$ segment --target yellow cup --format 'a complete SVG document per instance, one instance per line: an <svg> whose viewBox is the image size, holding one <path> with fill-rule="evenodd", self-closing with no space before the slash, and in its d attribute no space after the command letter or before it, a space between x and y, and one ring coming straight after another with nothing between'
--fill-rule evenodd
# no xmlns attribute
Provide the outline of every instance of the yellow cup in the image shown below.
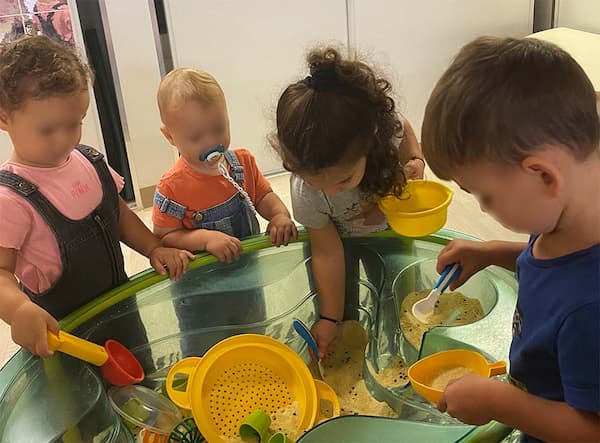
<svg viewBox="0 0 600 443"><path fill-rule="evenodd" d="M446 222L447 216L447 209L452 199L453 193L448 187L436 182L424 180L410 180L407 184L400 198L391 195L381 198L378 203L379 207L386 217L391 228L400 235L411 237L419 237L431 234L442 228Z"/></svg>
<svg viewBox="0 0 600 443"><path fill-rule="evenodd" d="M414 363L408 370L408 376L414 390L433 404L437 404L442 395L443 390L434 388L430 385L432 381L440 372L459 367L465 367L475 374L487 377L499 375L506 373L506 364L503 360L491 364L487 362L484 356L477 352L466 350L450 350L433 354Z"/></svg>

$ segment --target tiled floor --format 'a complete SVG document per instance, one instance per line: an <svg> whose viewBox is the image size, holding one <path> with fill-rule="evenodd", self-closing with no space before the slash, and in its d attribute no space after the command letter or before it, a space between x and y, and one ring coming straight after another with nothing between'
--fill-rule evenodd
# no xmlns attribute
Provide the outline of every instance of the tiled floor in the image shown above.
<svg viewBox="0 0 600 443"><path fill-rule="evenodd" d="M463 192L452 183L451 186L455 192L454 200L449 209L447 227L485 240L492 239L519 240L525 240L526 236L515 234L502 227L488 215L481 212L478 204L472 196ZM17 347L10 338L10 331L7 325L0 321L0 367L16 352ZM126 270L130 276L149 267L147 259L127 247L123 246ZM290 208L289 178L286 173L269 178L274 190ZM151 210L147 209L137 212L143 221L151 227ZM260 220L262 230L266 228L266 221ZM427 176L433 179L433 174L428 171Z"/></svg>

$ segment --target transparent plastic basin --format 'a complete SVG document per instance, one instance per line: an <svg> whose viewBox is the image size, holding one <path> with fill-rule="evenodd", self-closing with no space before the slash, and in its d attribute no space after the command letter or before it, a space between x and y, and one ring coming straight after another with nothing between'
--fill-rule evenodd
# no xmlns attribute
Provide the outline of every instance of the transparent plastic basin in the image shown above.
<svg viewBox="0 0 600 443"><path fill-rule="evenodd" d="M308 352L304 343L292 328L292 319L298 318L310 325L316 320L317 297L310 269L310 248L304 232L298 242L284 248L272 248L265 237L257 237L244 241L245 252L239 261L230 265L218 263L210 256L202 255L191 264L190 271L178 282L172 282L147 271L69 316L61 323L64 329L98 343L112 337L127 346L141 362L146 374L144 385L159 390L171 365L183 357L201 355L215 343L229 336L242 333L257 333L269 335L289 345L308 361ZM358 320L366 329L369 341L365 357L365 376L368 387L377 399L388 402L400 415L401 420L366 417L344 417L322 424L303 436L300 441L346 441L338 434L347 421L350 430L355 424L363 430L364 440L354 433L354 442L390 441L366 438L378 434L382 428L395 441L426 441L426 439L403 440L401 435L431 435L429 441L444 442L477 439L488 442L500 441L511 430L496 424L476 428L460 424L416 396L411 388L391 389L378 385L367 368L383 368L398 354L409 363L424 355L440 350L461 347L474 348L490 358L507 359L512 315L516 299L516 286L512 274L498 269L490 269L472 281L478 289L464 294L480 297L488 315L477 323L455 328L435 328L425 335L420 352L413 348L404 340L399 327L399 307L402 298L410 291L430 287L436 278L432 264L439 251L450 239L464 236L446 231L421 239L406 239L387 231L375 235L345 240L347 286L345 318ZM0 372L0 424L7 423L5 406L12 405L16 396L23 396L23 408L34 407L36 383L23 383L43 370L42 361L21 350ZM10 421L11 435L28 432L25 421ZM71 409L54 406L53 413L58 416L69 416ZM71 360L71 364L83 371L94 371L85 364ZM96 377L96 385L105 397L103 383ZM40 377L38 385L46 389L49 381ZM75 374L72 379L77 386L84 376ZM70 392L75 388L65 385L61 389ZM82 420L74 417L70 425ZM1 439L12 443L22 441Z"/></svg>
<svg viewBox="0 0 600 443"><path fill-rule="evenodd" d="M123 443L134 442L131 434L122 427L119 417L112 409L100 378L92 368L68 356L59 354L43 362L38 359L31 358L27 359L27 365L22 368L11 381L10 387L2 397L0 411L0 442L15 443L33 443L60 442L69 443L82 442L105 443Z"/></svg>

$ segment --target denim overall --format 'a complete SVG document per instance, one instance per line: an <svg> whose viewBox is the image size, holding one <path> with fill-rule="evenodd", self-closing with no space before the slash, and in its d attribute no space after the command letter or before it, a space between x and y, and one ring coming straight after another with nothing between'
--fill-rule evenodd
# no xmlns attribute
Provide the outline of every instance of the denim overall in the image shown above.
<svg viewBox="0 0 600 443"><path fill-rule="evenodd" d="M213 207L192 212L191 217L196 229L216 230L240 239L260 233L260 227L255 214L246 198L239 191L226 201ZM154 197L154 202L162 213L166 213L180 219L184 219L189 208L167 198L156 190ZM227 150L224 155L231 168L233 180L241 187L244 180L244 169L233 151Z"/></svg>
<svg viewBox="0 0 600 443"><path fill-rule="evenodd" d="M55 284L44 293L37 295L32 293L28 288L22 287L32 300L56 318L60 319L107 291L123 283L128 279L124 269L124 263L119 241L119 195L114 181L101 153L88 146L80 145L76 148L93 164L101 183L103 196L100 204L87 216L80 220L71 220L58 211L39 190L36 185L9 171L4 170L0 171L0 185L7 187L28 201L37 211L53 232L58 244L62 266L62 274Z"/></svg>

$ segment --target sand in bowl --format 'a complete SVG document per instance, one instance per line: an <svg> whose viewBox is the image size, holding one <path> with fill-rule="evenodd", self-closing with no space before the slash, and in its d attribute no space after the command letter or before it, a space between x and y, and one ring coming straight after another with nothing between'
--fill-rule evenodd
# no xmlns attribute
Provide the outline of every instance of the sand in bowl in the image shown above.
<svg viewBox="0 0 600 443"><path fill-rule="evenodd" d="M432 388L444 391L448 383L451 381L473 373L475 373L467 367L459 366L442 370L437 373L431 380L427 382L427 385L431 386Z"/></svg>
<svg viewBox="0 0 600 443"><path fill-rule="evenodd" d="M389 417L397 417L396 413L386 403L378 401L371 396L365 384L363 377L363 368L365 351L367 344L367 334L361 325L356 321L346 321L341 328L340 334L337 339L335 350L329 354L323 368L324 381L337 393L340 403L341 415L351 415L356 414Z"/></svg>
<svg viewBox="0 0 600 443"><path fill-rule="evenodd" d="M442 325L449 326L455 326L473 323L483 318L484 314L482 307L479 300L467 297L460 293L456 292L444 293L437 301L432 314L425 323L420 322L412 313L412 308L415 303L428 296L431 290L430 289L409 293L404 299L401 306L400 319L400 326L403 334L410 344L417 349L420 349L423 336L428 330L434 327Z"/></svg>
<svg viewBox="0 0 600 443"><path fill-rule="evenodd" d="M286 406L279 409L270 415L271 420L271 424L269 428L270 433L273 434L280 432L284 433L290 440L295 441L304 433L300 428L300 421L301 407L299 401L294 401ZM230 437L222 435L221 438L225 443L259 443L260 440L259 436L254 436L244 439L238 436L234 437Z"/></svg>

